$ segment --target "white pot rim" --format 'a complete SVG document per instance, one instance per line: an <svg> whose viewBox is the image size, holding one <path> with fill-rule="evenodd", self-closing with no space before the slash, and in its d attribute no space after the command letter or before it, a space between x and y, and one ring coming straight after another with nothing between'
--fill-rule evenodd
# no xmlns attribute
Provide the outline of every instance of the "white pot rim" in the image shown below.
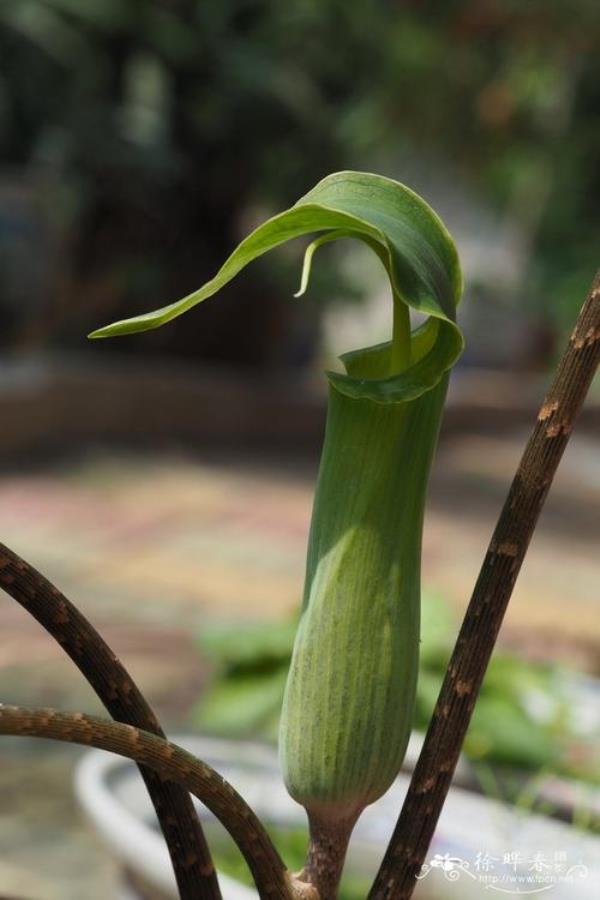
<svg viewBox="0 0 600 900"><path fill-rule="evenodd" d="M596 900L600 873L599 859L600 839L574 831L563 823L535 814L526 814L493 799L475 795L458 787L451 787L429 856L438 853L462 854L464 859L473 861L478 851L486 850L501 856L503 850L552 849L569 850L569 857L585 862L590 869L589 878L575 888L576 893L564 886L557 886L552 895L558 900ZM110 783L111 778L120 768L135 771L135 764L119 756L98 750L88 750L78 763L75 774L75 790L81 806L117 859L167 896L177 900L177 890L167 848L159 831L151 827L127 805ZM275 810L273 799L264 788L258 773L277 773L277 754L272 747L246 741L230 741L190 735L176 737L177 742L216 766L219 770L237 767L251 770L253 780L244 786L231 779L261 817ZM353 839L355 851L366 848L371 857L374 849L379 861L381 849L386 846L408 785L408 778L401 774L385 796L366 810L358 824ZM219 878L224 900L258 900L257 892L220 873ZM292 825L302 811L289 797L281 784L280 790L286 805L277 805L276 812ZM472 886L462 879L460 887L462 900L473 900Z"/></svg>

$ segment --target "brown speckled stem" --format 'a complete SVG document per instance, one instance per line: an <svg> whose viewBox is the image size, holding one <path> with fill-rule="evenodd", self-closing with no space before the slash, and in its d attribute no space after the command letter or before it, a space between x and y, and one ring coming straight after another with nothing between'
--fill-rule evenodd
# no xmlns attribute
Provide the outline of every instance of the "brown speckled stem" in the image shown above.
<svg viewBox="0 0 600 900"><path fill-rule="evenodd" d="M298 881L314 888L318 900L335 900L338 894L338 890L349 841L356 819L356 815L350 820L335 820L330 816L318 816L308 811L310 838L306 862L304 868L297 876Z"/></svg>
<svg viewBox="0 0 600 900"><path fill-rule="evenodd" d="M515 583L541 510L581 406L600 362L600 276L599 272L595 279L523 455L487 551L440 693L421 753L395 830L369 896L370 900L410 900L446 797L484 675Z"/></svg>
<svg viewBox="0 0 600 900"><path fill-rule="evenodd" d="M34 617L59 644L80 670L108 711L117 721L136 726L160 736L164 735L152 709L123 665L99 634L74 605L45 577L6 546L0 543L0 587ZM181 900L222 900L211 856L199 821L190 797L179 785L162 780L152 771L141 768L141 773L155 808L172 860Z"/></svg>
<svg viewBox="0 0 600 900"><path fill-rule="evenodd" d="M51 709L30 709L0 704L0 734L38 737L97 747L134 760L139 765L151 769L161 779L180 784L205 804L221 822L234 839L250 868L261 898L269 900L292 900L291 878L270 839L257 817L239 794L215 770L178 746L158 736L134 727L79 713L66 713Z"/></svg>

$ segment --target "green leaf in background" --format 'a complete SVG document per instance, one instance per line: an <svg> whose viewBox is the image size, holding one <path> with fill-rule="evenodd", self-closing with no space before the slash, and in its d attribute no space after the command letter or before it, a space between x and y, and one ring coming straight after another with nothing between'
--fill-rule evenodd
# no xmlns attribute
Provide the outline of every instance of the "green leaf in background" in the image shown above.
<svg viewBox="0 0 600 900"><path fill-rule="evenodd" d="M237 671L264 671L281 663L288 665L297 625L296 621L291 619L279 621L254 621L241 624L237 622L218 622L204 626L199 641L201 650L214 664L225 668L228 672Z"/></svg>
<svg viewBox="0 0 600 900"><path fill-rule="evenodd" d="M528 714L518 702L510 696L488 693L484 701L476 706L465 742L465 752L472 760L493 758L496 763L512 765L517 764L527 769L556 768L560 760L561 750L556 739L552 739L548 728Z"/></svg>
<svg viewBox="0 0 600 900"><path fill-rule="evenodd" d="M204 627L199 639L200 650L213 662L219 674L214 683L196 704L192 716L197 727L215 734L241 737L259 735L263 738L276 740L283 692L297 625L296 620L290 620L240 623L218 622Z"/></svg>
<svg viewBox="0 0 600 900"><path fill-rule="evenodd" d="M429 589L424 589L421 598L421 631L420 664L421 670L439 670L444 671L450 656L452 644L456 629L456 623L449 606L439 594Z"/></svg>
<svg viewBox="0 0 600 900"><path fill-rule="evenodd" d="M260 673L243 671L219 681L200 699L193 713L194 721L204 729L213 734L224 736L240 737L259 734L263 737L276 739L282 699L287 673L287 664L276 670L269 669Z"/></svg>

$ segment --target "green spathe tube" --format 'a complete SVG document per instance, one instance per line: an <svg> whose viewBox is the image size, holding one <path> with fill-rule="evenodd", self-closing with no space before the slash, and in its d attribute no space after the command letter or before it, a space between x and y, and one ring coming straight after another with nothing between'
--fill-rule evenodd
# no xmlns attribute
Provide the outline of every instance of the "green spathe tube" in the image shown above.
<svg viewBox="0 0 600 900"><path fill-rule="evenodd" d="M401 768L410 734L416 693L419 650L421 542L428 477L437 440L448 380L446 372L432 388L410 399L354 397L362 384L385 379L396 358L393 342L345 355L346 380L330 378L327 424L311 524L302 612L285 690L280 729L279 752L285 782L291 796L305 807L309 821L310 839L306 865L299 878L317 889L319 900L334 900L350 835L361 812L389 788ZM433 331L426 325L410 336L410 368L417 369L429 351Z"/></svg>
<svg viewBox="0 0 600 900"><path fill-rule="evenodd" d="M327 425L310 532L303 608L286 688L280 730L280 757L285 781L291 795L306 808L312 820L353 823L362 810L389 789L401 766L410 734L415 698L419 647L421 539L427 480L438 434L447 381L445 377L436 387L412 401L380 403L367 399L355 400L330 385ZM351 367L357 376L373 355L368 349Z"/></svg>

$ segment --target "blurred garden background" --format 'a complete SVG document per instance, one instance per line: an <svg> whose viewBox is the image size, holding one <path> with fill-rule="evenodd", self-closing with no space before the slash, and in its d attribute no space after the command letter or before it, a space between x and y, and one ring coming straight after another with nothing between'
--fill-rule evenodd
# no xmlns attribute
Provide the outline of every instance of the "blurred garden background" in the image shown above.
<svg viewBox="0 0 600 900"><path fill-rule="evenodd" d="M600 13L595 0L450 0L365 3L349 0L0 0L0 538L52 579L99 628L146 692L169 730L272 739L302 583L307 532L326 403L323 372L342 351L387 338L392 314L385 280L366 252L347 241L321 252L307 297L294 301L304 243L292 244L250 267L216 299L159 331L110 342L86 340L92 328L178 299L206 281L250 228L291 204L325 174L346 168L380 172L415 188L443 217L458 244L467 285L460 315L469 345L455 374L432 481L424 541L424 635L417 726L424 728L457 627L533 418L600 259ZM600 648L600 391L596 383L565 457L520 579L466 748L474 790L556 814L584 832L598 827L600 770L598 759ZM115 894L115 865L79 812L70 788L76 749L5 739L0 746L0 894L38 900L110 900ZM57 645L5 595L0 600L1 701L99 712L99 704Z"/></svg>

